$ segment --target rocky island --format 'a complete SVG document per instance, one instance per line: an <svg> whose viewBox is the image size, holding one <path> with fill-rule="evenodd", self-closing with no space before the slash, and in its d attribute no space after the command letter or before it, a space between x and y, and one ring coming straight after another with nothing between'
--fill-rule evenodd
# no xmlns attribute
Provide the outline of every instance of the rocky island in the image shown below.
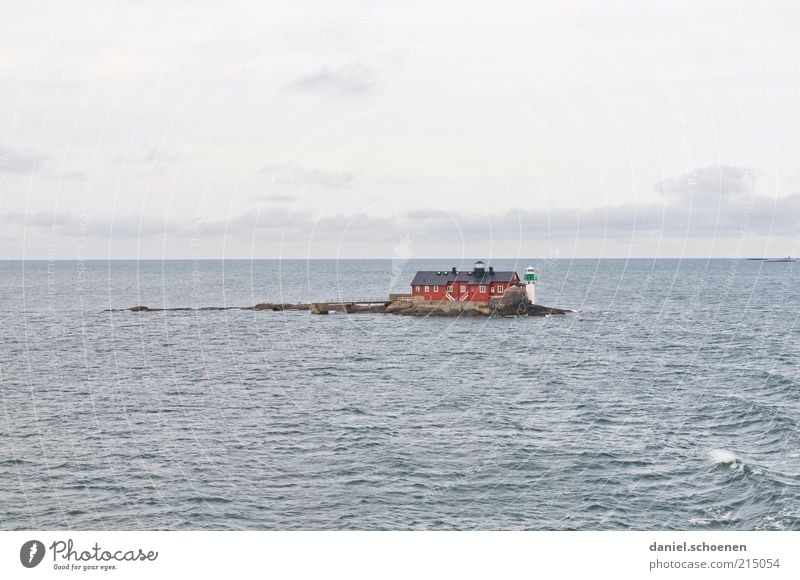
<svg viewBox="0 0 800 580"><path fill-rule="evenodd" d="M313 314L326 314L337 312L349 314L366 313L392 314L406 316L444 316L448 317L463 316L540 316L563 315L573 311L529 303L524 290L519 287L511 287L502 298L490 304L481 303L468 305L462 303L449 301L437 303L415 302L402 295L392 295L390 300L384 302L346 301L307 303L260 303L253 306L212 306L196 308L189 307L155 308L144 306L104 310L108 312L180 312L191 311L196 312L229 310L272 311L305 310Z"/></svg>
<svg viewBox="0 0 800 580"><path fill-rule="evenodd" d="M496 271L491 266L487 269L481 261L477 261L471 271L458 271L455 267L445 271L418 271L411 283L412 292L407 294L390 294L387 300L375 299L330 300L325 302L299 303L262 303L247 307L151 308L144 306L107 310L141 312L236 310L270 311L307 310L314 314L326 315L332 312L353 313L376 313L409 316L502 316L540 316L563 315L573 311L535 304L535 285L537 278L534 268L527 267L524 283L514 271Z"/></svg>

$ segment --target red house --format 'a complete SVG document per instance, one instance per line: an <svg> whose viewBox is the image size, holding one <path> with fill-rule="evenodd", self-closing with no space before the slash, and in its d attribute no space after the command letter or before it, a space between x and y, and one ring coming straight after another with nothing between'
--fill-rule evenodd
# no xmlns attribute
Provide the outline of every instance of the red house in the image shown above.
<svg viewBox="0 0 800 580"><path fill-rule="evenodd" d="M492 298L498 298L502 297L507 288L520 283L520 279L516 272L510 271L495 271L492 266L486 269L483 262L477 261L472 271L457 271L455 267L448 271L418 271L411 283L412 289L412 298L414 302L425 301L443 301L482 302L489 303Z"/></svg>

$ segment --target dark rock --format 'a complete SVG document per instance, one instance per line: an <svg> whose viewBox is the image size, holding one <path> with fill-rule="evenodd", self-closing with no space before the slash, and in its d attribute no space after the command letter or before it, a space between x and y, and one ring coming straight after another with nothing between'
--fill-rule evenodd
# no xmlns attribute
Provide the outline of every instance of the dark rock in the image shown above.
<svg viewBox="0 0 800 580"><path fill-rule="evenodd" d="M530 316L541 316L560 315L564 315L573 312L572 310L568 310L549 307L542 306L540 305L532 304L528 305L527 314Z"/></svg>
<svg viewBox="0 0 800 580"><path fill-rule="evenodd" d="M263 310L279 311L288 310L312 310L312 304L294 303L261 303L251 307L241 309L249 309L258 311Z"/></svg>
<svg viewBox="0 0 800 580"><path fill-rule="evenodd" d="M511 286L505 292L502 298L496 301L492 308L493 314L500 316L514 316L527 315L529 304L525 290L519 286Z"/></svg>

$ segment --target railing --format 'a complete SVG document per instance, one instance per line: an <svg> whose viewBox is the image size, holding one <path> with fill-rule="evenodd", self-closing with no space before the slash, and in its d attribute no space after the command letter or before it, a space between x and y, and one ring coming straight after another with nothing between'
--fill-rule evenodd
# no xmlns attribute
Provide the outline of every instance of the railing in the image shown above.
<svg viewBox="0 0 800 580"><path fill-rule="evenodd" d="M329 304L383 304L389 302L388 298L350 298L346 299L340 298L330 298L320 303Z"/></svg>

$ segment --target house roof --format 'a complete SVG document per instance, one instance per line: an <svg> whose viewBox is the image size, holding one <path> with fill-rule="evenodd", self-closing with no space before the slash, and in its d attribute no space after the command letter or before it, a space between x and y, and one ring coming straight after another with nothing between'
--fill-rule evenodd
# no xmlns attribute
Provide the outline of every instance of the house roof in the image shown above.
<svg viewBox="0 0 800 580"><path fill-rule="evenodd" d="M454 282L466 282L469 284L478 284L485 285L495 282L512 282L517 273L513 271L495 271L491 272L487 269L483 274L476 274L472 271L464 271L453 274L452 271L418 271L411 283L412 286L421 285L437 285L444 286Z"/></svg>

